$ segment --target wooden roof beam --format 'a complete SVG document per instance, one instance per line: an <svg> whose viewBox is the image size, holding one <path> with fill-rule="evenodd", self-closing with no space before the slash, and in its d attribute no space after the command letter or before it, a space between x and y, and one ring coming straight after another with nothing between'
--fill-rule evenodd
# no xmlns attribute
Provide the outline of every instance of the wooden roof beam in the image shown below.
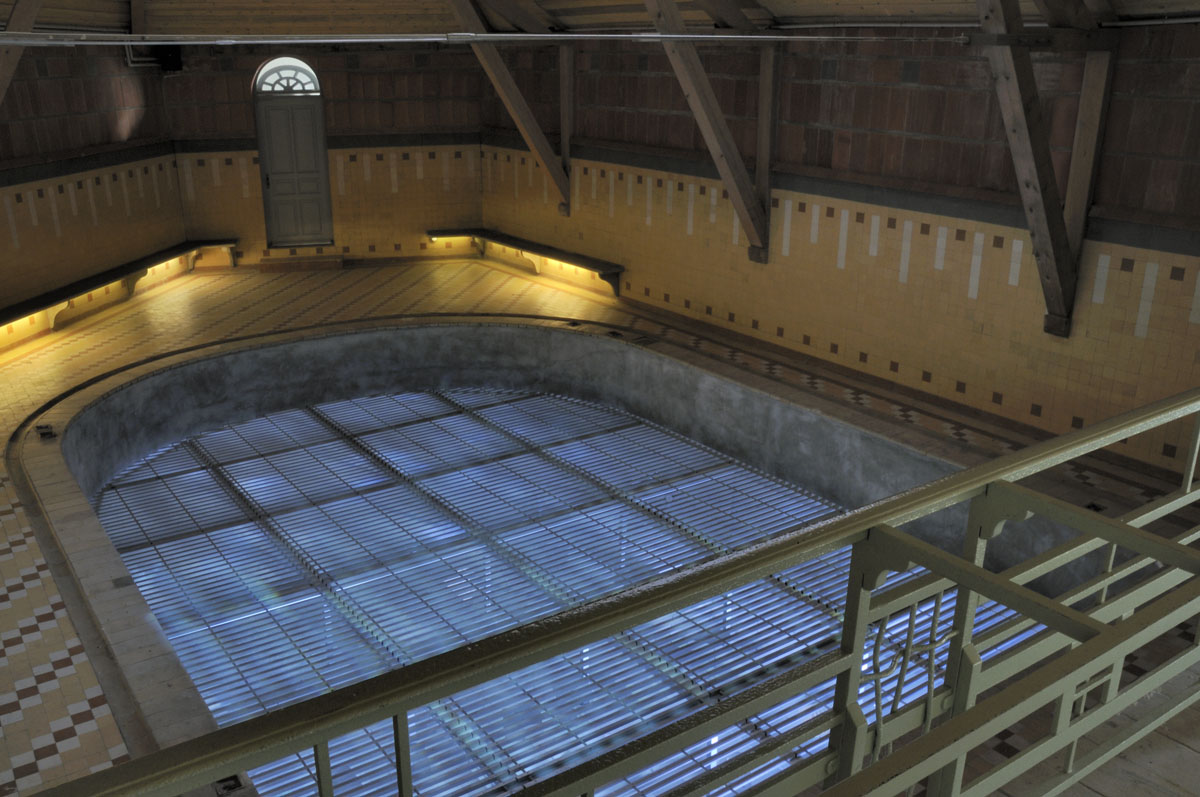
<svg viewBox="0 0 1200 797"><path fill-rule="evenodd" d="M717 25L742 31L753 31L758 28L745 14L736 0L696 0L697 4Z"/></svg>
<svg viewBox="0 0 1200 797"><path fill-rule="evenodd" d="M1051 27L1069 27L1085 29L1093 29L1097 27L1096 19L1082 0L1034 0L1044 21Z"/></svg>
<svg viewBox="0 0 1200 797"><path fill-rule="evenodd" d="M34 22L42 4L42 0L16 0L10 11L5 30L12 33L32 31ZM0 103L2 103L25 48L20 46L0 46Z"/></svg>
<svg viewBox="0 0 1200 797"><path fill-rule="evenodd" d="M550 25L546 24L535 10L536 5L525 0L487 0L484 4L488 10L498 15L509 22L512 26L526 33L552 33L551 26L556 24L556 20L552 19ZM561 28L561 24L556 25Z"/></svg>
<svg viewBox="0 0 1200 797"><path fill-rule="evenodd" d="M1112 53L1108 51L1088 52L1086 57L1064 205L1064 218L1071 250L1077 262L1081 256L1087 218L1090 209L1099 158L1100 144L1106 116L1114 61Z"/></svg>
<svg viewBox="0 0 1200 797"><path fill-rule="evenodd" d="M768 217L744 162L700 60L695 46L690 42L664 42L664 48L739 219L750 243L750 258L757 262L767 262ZM665 33L680 33L684 31L682 18L674 0L644 0L656 30Z"/></svg>
<svg viewBox="0 0 1200 797"><path fill-rule="evenodd" d="M570 214L570 189L569 178L560 158L553 150L495 45L483 43L470 45L505 107L514 121L526 145L548 174L560 201L559 208L564 215ZM470 0L450 0L450 6L466 32L485 33L487 29L479 12Z"/></svg>
<svg viewBox="0 0 1200 797"><path fill-rule="evenodd" d="M1050 151L1047 126L1043 117L1028 47L993 45L986 48L1031 238L1033 253L1037 264L1046 307L1044 326L1046 332L1064 337L1069 336L1071 316L1076 293L1077 271L1066 228ZM1008 34L1021 32L1022 24L1017 0L977 0L982 27L985 33Z"/></svg>

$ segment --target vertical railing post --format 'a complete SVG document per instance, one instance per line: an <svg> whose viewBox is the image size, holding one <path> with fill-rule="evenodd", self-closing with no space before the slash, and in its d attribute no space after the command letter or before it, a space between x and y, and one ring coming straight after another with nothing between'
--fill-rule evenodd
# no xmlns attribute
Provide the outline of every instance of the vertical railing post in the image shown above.
<svg viewBox="0 0 1200 797"><path fill-rule="evenodd" d="M413 797L414 792L413 785L409 731L407 712L400 712L392 717L394 749L396 760L397 784L399 797Z"/></svg>
<svg viewBox="0 0 1200 797"><path fill-rule="evenodd" d="M946 678L952 695L952 704L949 717L956 716L970 709L976 701L981 663L977 650L972 641L974 625L979 602L979 594L960 583L955 602L955 613L947 660ZM964 546L964 558L979 567L983 567L988 541L998 533L1009 514L998 509L995 497L989 497L986 493L971 500ZM967 751L962 750L953 762L931 776L927 793L932 797L956 797L960 792Z"/></svg>
<svg viewBox="0 0 1200 797"><path fill-rule="evenodd" d="M334 797L329 745L328 740L323 740L313 747L314 753L319 797Z"/></svg>
<svg viewBox="0 0 1200 797"><path fill-rule="evenodd" d="M838 674L834 699L834 711L841 715L841 723L830 736L830 744L837 757L837 768L827 781L827 787L861 770L866 752L867 722L859 703L859 690L862 678L862 657L864 649L872 584L871 562L874 558L868 553L869 539L853 546L847 586L847 598L841 638L841 652L856 656L845 671Z"/></svg>
<svg viewBox="0 0 1200 797"><path fill-rule="evenodd" d="M1183 473L1182 486L1184 490L1190 490L1195 477L1198 456L1200 456L1200 413L1196 413L1193 417L1193 426L1188 451L1185 457Z"/></svg>

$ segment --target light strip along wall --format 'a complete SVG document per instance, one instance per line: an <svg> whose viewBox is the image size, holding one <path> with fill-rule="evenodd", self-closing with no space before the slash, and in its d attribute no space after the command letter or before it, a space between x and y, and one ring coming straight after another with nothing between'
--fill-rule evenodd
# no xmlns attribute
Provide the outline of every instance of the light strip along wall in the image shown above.
<svg viewBox="0 0 1200 797"><path fill-rule="evenodd" d="M492 391L460 390L367 398L284 412L225 428L164 448L118 477L98 497L102 522L218 722L225 725L461 645L815 520L835 510L830 504L623 412L556 396ZM408 715L418 793L481 794L513 789L715 700L722 690L780 672L830 650L840 632L848 552L839 551L524 671L418 709ZM641 794L684 783L712 764L777 739L827 709L833 694L830 682L607 788L604 793ZM335 785L349 794L386 794L395 791L391 727L378 725L332 743ZM867 659L886 670L914 635L940 636L953 614L928 608L880 623ZM890 712L926 694L940 664L926 656L928 667L890 674L863 690L864 706ZM313 762L303 754L251 772L260 794L289 794L312 789ZM994 627L1012 614L989 603L980 612L981 627ZM803 748L810 753L825 744L823 736ZM774 765L746 776L762 780Z"/></svg>

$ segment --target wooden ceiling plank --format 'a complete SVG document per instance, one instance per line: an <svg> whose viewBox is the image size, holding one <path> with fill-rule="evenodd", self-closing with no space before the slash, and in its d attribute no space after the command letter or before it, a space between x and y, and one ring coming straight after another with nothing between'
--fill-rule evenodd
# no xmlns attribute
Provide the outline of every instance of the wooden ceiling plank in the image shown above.
<svg viewBox="0 0 1200 797"><path fill-rule="evenodd" d="M15 0L7 19L5 30L12 33L32 31L34 23L42 4L42 0ZM0 104L2 104L25 48L18 46L0 47Z"/></svg>
<svg viewBox="0 0 1200 797"><path fill-rule="evenodd" d="M560 159L552 148L495 45L487 44L470 44L472 49L517 127L528 148L546 170L560 199L560 210L566 214L570 212L570 192L569 179ZM470 0L450 0L450 6L466 32L487 33L486 27L479 13Z"/></svg>
<svg viewBox="0 0 1200 797"><path fill-rule="evenodd" d="M1091 203L1099 156L1101 137L1106 117L1114 59L1108 50L1087 53L1081 91L1064 207L1064 217L1072 253L1078 263Z"/></svg>
<svg viewBox="0 0 1200 797"><path fill-rule="evenodd" d="M765 262L767 253L768 221L764 207L755 192L755 188L694 45L689 42L664 42L664 48L733 205L738 218L751 244L750 257L758 262ZM678 33L684 30L682 19L673 0L646 0L646 6L655 28L662 33Z"/></svg>
<svg viewBox="0 0 1200 797"><path fill-rule="evenodd" d="M1068 237L1049 147L1047 126L1042 114L1029 51L1023 47L994 45L986 48L1010 149L1046 304L1045 331L1063 337L1069 336L1071 316L1076 292L1077 272ZM1016 0L977 0L982 29L989 33L1020 33L1022 25Z"/></svg>

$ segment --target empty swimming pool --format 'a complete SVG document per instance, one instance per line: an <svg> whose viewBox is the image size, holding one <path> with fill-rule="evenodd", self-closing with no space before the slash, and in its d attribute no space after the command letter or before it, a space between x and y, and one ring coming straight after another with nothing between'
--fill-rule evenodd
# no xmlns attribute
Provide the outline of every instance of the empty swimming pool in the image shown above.
<svg viewBox="0 0 1200 797"><path fill-rule="evenodd" d="M761 540L838 511L831 503L622 411L555 395L489 390L449 390L371 397L295 409L226 427L166 446L115 477L99 495L99 515L108 533L218 724L231 724L494 634ZM798 665L836 646L841 626L848 552L842 550L409 713L412 767L418 795L506 794L718 699L728 690ZM833 696L832 682L738 724L597 794L662 794L768 740L781 738L824 711ZM940 682L937 666L887 672L909 636L938 634L953 616L951 599L877 628L870 668L886 675L863 688L864 709L876 710L875 683L887 681L890 712ZM390 794L396 789L392 727L385 722L332 743L333 780L341 794ZM312 756L300 755L251 772L259 793L284 795L314 790ZM775 763L752 770L725 792L762 779L827 742L822 735L801 750L784 744ZM982 629L1008 614L993 603L976 621Z"/></svg>

